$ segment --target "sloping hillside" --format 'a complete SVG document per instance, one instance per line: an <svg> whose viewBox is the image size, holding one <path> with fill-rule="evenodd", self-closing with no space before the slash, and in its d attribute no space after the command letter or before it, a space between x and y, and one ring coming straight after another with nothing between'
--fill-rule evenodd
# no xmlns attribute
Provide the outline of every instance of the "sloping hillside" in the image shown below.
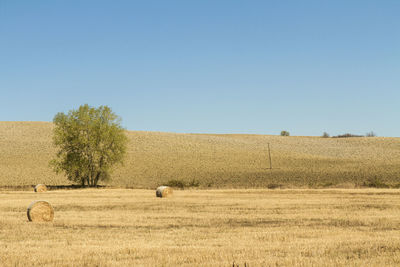
<svg viewBox="0 0 400 267"><path fill-rule="evenodd" d="M400 183L400 138L347 138L287 137L260 135L230 135L184 134L127 131L130 140L127 158L124 165L117 167L112 176L112 180L108 184L115 186L130 187L151 188L174 179L189 183L194 180L201 187L225 187L232 188L265 187L277 184L300 187L306 186L317 187L315 186L359 185L377 179L392 186ZM64 176L55 174L49 167L48 162L56 153L51 141L53 124L45 122L0 122L0 186L30 185L40 183L56 185L69 183ZM273 170L269 169L267 144L271 144Z"/></svg>

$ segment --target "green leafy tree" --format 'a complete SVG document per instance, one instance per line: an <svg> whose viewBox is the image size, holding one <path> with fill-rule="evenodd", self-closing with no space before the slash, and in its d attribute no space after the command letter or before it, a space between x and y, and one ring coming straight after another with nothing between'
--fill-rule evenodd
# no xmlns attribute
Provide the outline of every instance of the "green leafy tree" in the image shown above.
<svg viewBox="0 0 400 267"><path fill-rule="evenodd" d="M284 131L281 131L280 135L283 136L290 136L290 133L288 131L282 130Z"/></svg>
<svg viewBox="0 0 400 267"><path fill-rule="evenodd" d="M50 162L54 169L57 173L64 172L69 180L73 182L92 187L97 185L99 181L108 180L113 166L118 163L122 164L126 150L128 140L123 129L120 125L121 120L108 106L102 106L95 108L86 104L79 107L79 109L69 111L68 114L60 113L56 114L53 120L55 126L53 134L53 142L58 149L56 158Z"/></svg>

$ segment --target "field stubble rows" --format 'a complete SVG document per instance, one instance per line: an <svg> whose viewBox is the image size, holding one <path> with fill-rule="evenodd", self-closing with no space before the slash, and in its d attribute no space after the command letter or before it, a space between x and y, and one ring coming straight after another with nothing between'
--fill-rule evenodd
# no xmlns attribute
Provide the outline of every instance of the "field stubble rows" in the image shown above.
<svg viewBox="0 0 400 267"><path fill-rule="evenodd" d="M347 190L342 189L316 190L177 190L173 198L163 199L156 198L154 190L88 189L84 190L60 190L43 193L4 191L0 192L0 260L6 266L45 266L112 266L142 265L150 266L232 266L233 261L243 267L245 262L251 266L367 266L400 265L400 190L369 189ZM31 223L27 221L26 208L34 200L48 200L55 208L55 220L51 223Z"/></svg>
<svg viewBox="0 0 400 267"><path fill-rule="evenodd" d="M358 187L372 180L376 180L391 186L399 186L400 146L400 138L332 138L310 137L287 137L264 135L233 135L185 134L127 131L129 142L128 153L124 166L116 168L109 185L118 187L141 188L152 189L171 180L179 180L185 183L195 180L201 188L265 188L271 184L282 185L286 187L351 187ZM51 142L53 124L42 122L0 122L0 186L10 186L33 185L40 183L51 185L69 184L64 175L55 174L49 167L49 162L54 156L56 151ZM269 170L268 151L268 144L272 145L272 154L273 170Z"/></svg>

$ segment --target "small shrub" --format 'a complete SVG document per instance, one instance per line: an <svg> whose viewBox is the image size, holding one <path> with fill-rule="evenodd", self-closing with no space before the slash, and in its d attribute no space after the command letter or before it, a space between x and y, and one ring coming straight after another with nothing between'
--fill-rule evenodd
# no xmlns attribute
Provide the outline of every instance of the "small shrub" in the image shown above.
<svg viewBox="0 0 400 267"><path fill-rule="evenodd" d="M335 183L331 182L325 182L327 183L323 183L322 186L323 187L332 187L336 185Z"/></svg>
<svg viewBox="0 0 400 267"><path fill-rule="evenodd" d="M182 180L174 179L173 180L169 180L166 185L172 187L183 189L184 189L185 185L185 184Z"/></svg>
<svg viewBox="0 0 400 267"><path fill-rule="evenodd" d="M345 133L345 134L334 136L332 137L335 138L343 138L358 137L364 137L361 135L357 135L349 133Z"/></svg>
<svg viewBox="0 0 400 267"><path fill-rule="evenodd" d="M368 187L381 188L389 188L389 185L388 185L382 181L382 180L375 176L376 177L369 178L363 185Z"/></svg>
<svg viewBox="0 0 400 267"><path fill-rule="evenodd" d="M267 187L268 189L272 189L281 188L282 185L280 184L268 184Z"/></svg>
<svg viewBox="0 0 400 267"><path fill-rule="evenodd" d="M290 133L288 131L282 130L284 131L281 131L280 135L283 136L290 136Z"/></svg>
<svg viewBox="0 0 400 267"><path fill-rule="evenodd" d="M328 138L331 136L326 132L324 132L322 136L324 138Z"/></svg>
<svg viewBox="0 0 400 267"><path fill-rule="evenodd" d="M187 182L187 187L198 187L200 186L200 182L197 180L193 178L188 184Z"/></svg>
<svg viewBox="0 0 400 267"><path fill-rule="evenodd" d="M191 181L186 183L185 181L177 179L170 180L165 184L168 186L183 189L186 187L198 187L200 186L200 182L197 180L193 178Z"/></svg>

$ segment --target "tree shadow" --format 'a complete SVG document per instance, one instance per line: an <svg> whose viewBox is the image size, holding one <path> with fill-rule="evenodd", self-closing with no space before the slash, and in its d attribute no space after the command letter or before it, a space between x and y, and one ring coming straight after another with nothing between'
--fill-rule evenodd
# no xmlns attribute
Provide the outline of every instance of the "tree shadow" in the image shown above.
<svg viewBox="0 0 400 267"><path fill-rule="evenodd" d="M47 189L47 190L51 191L56 190L69 190L80 189L99 188L105 188L108 186L102 185L98 185L90 187L86 185L85 186L79 185L46 185ZM30 191L34 189L36 185L2 185L4 186L0 186L0 190L13 191Z"/></svg>

